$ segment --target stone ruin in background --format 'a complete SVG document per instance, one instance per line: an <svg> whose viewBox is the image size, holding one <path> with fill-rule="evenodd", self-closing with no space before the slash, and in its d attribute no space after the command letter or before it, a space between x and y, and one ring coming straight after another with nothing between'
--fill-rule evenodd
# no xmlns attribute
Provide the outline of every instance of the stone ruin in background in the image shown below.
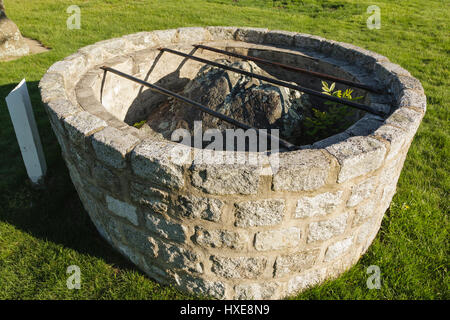
<svg viewBox="0 0 450 320"><path fill-rule="evenodd" d="M30 50L24 39L21 34L16 24L12 21L6 16L5 8L2 0L0 0L0 60L23 56L29 54Z"/></svg>

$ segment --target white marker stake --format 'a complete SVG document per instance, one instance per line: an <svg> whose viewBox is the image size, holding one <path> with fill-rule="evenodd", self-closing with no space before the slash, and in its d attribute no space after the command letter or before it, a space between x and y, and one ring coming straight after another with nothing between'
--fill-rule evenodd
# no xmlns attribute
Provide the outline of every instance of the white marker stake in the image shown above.
<svg viewBox="0 0 450 320"><path fill-rule="evenodd" d="M47 168L43 151L31 104L25 79L23 79L16 88L15 87L6 98L6 101L10 115L27 172L28 175L33 184L37 184L39 181L46 173Z"/></svg>

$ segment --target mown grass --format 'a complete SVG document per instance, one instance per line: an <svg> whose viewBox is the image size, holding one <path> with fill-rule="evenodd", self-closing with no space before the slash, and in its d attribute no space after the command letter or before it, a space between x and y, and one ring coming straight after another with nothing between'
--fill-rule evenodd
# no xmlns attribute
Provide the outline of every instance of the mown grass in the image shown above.
<svg viewBox="0 0 450 320"><path fill-rule="evenodd" d="M308 0L266 1L246 0L166 1L78 0L82 15L82 29L66 30L66 8L74 2L62 0L19 1L5 0L8 14L20 27L25 36L38 39L53 50L48 52L0 64L0 198L0 299L172 299L195 298L180 293L173 288L161 286L146 277L112 249L100 238L84 210L72 185L41 103L37 83L51 64L74 52L80 47L101 40L139 31L187 26L230 25L264 27L310 33L341 41L350 42L385 55L408 70L423 83L428 100L428 110L410 149L398 186L398 191L385 217L379 234L367 253L355 266L341 277L298 295L295 299L449 299L448 261L449 163L450 140L449 127L449 25L450 7L447 0L398 0L370 0ZM49 168L47 190L34 191L29 184L3 97L23 78L27 79L34 109ZM82 270L82 290L68 290L66 286L66 267L77 264ZM366 28L367 7L375 4L381 8L382 27L379 31ZM368 290L366 268L371 265L377 265L381 268L382 286L381 290Z"/></svg>

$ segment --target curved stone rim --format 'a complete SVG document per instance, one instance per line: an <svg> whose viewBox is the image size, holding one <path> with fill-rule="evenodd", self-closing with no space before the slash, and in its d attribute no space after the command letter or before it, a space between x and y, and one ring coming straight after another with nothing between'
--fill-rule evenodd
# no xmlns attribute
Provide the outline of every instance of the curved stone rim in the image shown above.
<svg viewBox="0 0 450 320"><path fill-rule="evenodd" d="M93 134L92 142L114 148L114 140L118 138L115 130L103 131L102 140L98 140L94 133L108 126L101 122L105 112L101 113L102 106L94 106L99 112L91 112L87 118L82 109L70 96L68 83L74 83L76 79L97 64L118 55L122 56L142 49L158 46L165 43L178 43L186 39L190 42L198 42L210 40L234 40L273 45L286 45L303 50L312 50L324 53L333 52L333 57L342 59L373 71L377 78L386 82L382 84L392 96L398 108L386 119L367 114L346 131L317 142L311 146L304 146L303 150L309 148L326 150L336 157L331 146L339 144L343 147L352 142L353 136L364 136L368 142L375 138L383 141L376 148L385 149L398 140L412 138L411 133L418 127L426 109L426 99L420 82L411 76L409 72L397 65L390 62L386 57L351 44L333 41L317 36L292 32L253 28L221 27L190 27L184 28L135 33L118 38L101 41L78 50L78 52L52 65L39 84L43 102L48 104L53 113L53 120L73 121L73 129L88 135ZM293 167L292 161L299 166L303 166L302 158L309 155L307 151L296 151L297 157L289 157L290 163L284 163L285 156L281 157L281 167ZM125 153L122 145L118 153L124 158L131 154L133 147L148 142L148 138L140 137L139 142L125 147ZM116 128L127 135L134 129L122 122L122 128ZM369 128L374 128L374 123L379 125L377 132L384 134L368 134ZM341 166L350 159L336 158ZM166 141L166 147L175 146L172 142ZM402 130L392 129L393 126ZM82 123L84 118L88 123ZM372 103L373 106L381 104Z"/></svg>

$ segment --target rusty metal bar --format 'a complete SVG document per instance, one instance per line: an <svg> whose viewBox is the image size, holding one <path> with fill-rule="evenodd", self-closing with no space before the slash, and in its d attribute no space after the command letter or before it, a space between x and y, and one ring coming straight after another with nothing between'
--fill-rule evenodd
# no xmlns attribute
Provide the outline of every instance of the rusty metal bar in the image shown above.
<svg viewBox="0 0 450 320"><path fill-rule="evenodd" d="M238 127L246 130L251 129L257 130L256 128L240 122L225 115L221 113L217 112L194 101L187 98L176 93L156 85L147 82L107 66L103 66L99 69L110 72L122 77L140 84L160 93L177 99L181 101L185 102L193 106L201 111L209 114L222 120ZM294 150L299 148L298 146L294 145L287 141L283 139L262 131L258 131L258 133L261 133L272 139L278 140L281 145L289 150Z"/></svg>
<svg viewBox="0 0 450 320"><path fill-rule="evenodd" d="M331 101L346 105L383 117L386 115L383 112L377 111L366 105L353 102L349 100L341 99L330 95L324 94L314 90L297 85L292 84L288 82L260 75L259 75L236 68L205 59L188 54L178 51L167 48L159 48L159 50L168 52L177 55L200 62L206 64L214 66L223 69L238 73L261 80L271 83L290 88L296 90Z"/></svg>
<svg viewBox="0 0 450 320"><path fill-rule="evenodd" d="M312 71L301 68L272 61L252 56L244 55L203 45L194 45L194 47L230 56L263 64L275 66L291 71L311 75L315 77L325 79L344 84L376 93L380 92L379 91L369 86L344 79L336 77L326 74Z"/></svg>

